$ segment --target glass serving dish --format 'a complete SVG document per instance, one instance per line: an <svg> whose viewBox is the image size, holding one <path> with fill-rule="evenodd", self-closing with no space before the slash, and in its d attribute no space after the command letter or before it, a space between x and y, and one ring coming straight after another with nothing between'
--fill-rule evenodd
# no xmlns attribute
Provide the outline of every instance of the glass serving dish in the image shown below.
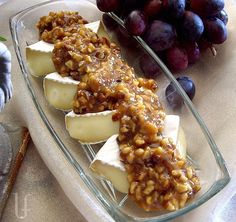
<svg viewBox="0 0 236 222"><path fill-rule="evenodd" d="M194 106L180 86L172 74L150 48L145 43L141 38L129 36L124 29L122 31L122 21L112 13L106 15L113 18L116 23L120 25L118 31L108 31L108 34L113 41L120 45L123 56L131 66L135 68L136 73L142 76L142 72L139 63L139 58L144 55L150 56L163 69L163 74L156 78L159 87L158 94L167 114L174 114L180 116L181 126L184 130L187 141L187 155L188 161L192 163L196 169L201 181L201 189L194 198L183 208L173 212L146 212L138 207L129 197L115 190L110 182L93 174L89 169L89 165L102 144L91 145L87 144L81 144L69 137L65 127L64 120L65 113L55 109L49 105L44 97L42 82L43 78L36 78L31 75L27 66L25 51L26 46L34 43L38 41L38 32L35 26L40 17L46 15L51 11L58 11L65 10L78 11L84 18L90 22L102 19L102 14L92 2L84 0L76 1L67 0L69 1L52 1L39 4L20 12L14 16L10 18L10 26L15 49L20 66L29 91L36 107L42 119L58 145L58 147L64 154L70 164L72 164L85 183L109 214L117 221L142 221L157 222L169 220L181 215L197 207L207 201L225 187L230 178L225 162L217 147L210 133ZM165 96L165 89L171 81L183 99L184 103L181 109L174 109L167 104Z"/></svg>

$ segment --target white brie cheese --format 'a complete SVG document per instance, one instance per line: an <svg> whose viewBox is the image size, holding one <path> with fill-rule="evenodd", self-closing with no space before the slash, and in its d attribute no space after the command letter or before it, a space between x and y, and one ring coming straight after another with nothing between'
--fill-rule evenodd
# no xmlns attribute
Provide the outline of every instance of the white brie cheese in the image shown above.
<svg viewBox="0 0 236 222"><path fill-rule="evenodd" d="M54 48L54 44L50 44L42 40L26 47L26 56L27 64L32 75L37 77L41 76L44 76L48 74L56 71L52 60L52 52ZM100 21L96 21L91 23L85 24L85 27L89 28L94 32L99 34L100 29L102 33L104 29L102 26Z"/></svg>
<svg viewBox="0 0 236 222"><path fill-rule="evenodd" d="M127 174L125 170L124 166L120 159L120 155L119 146L117 142L117 134L110 137L99 151L90 166L90 167L94 172L110 181L113 185L115 189L123 193L128 193L129 184L127 178Z"/></svg>
<svg viewBox="0 0 236 222"><path fill-rule="evenodd" d="M63 77L59 74L56 72L49 74L44 78L43 84L44 92L46 98L50 105L57 109L65 111L70 111L73 107L73 100L75 95L77 91L77 87L79 83L79 81L74 80L70 77Z"/></svg>
<svg viewBox="0 0 236 222"><path fill-rule="evenodd" d="M98 152L90 165L90 167L94 172L103 177L109 180L113 185L115 189L123 193L128 193L129 185L127 179L127 174L125 170L124 166L120 159L120 155L119 146L117 142L117 135L114 135L107 140L107 141ZM165 119L164 128L164 136L171 138L175 144L179 144L176 146L181 155L185 158L186 152L186 144L183 130L181 131L181 135L178 139L179 129L179 116L173 115L167 115Z"/></svg>
<svg viewBox="0 0 236 222"><path fill-rule="evenodd" d="M110 37L107 32L103 23L104 22L98 21L95 22L86 24L85 26L88 28L92 29L91 30L99 35L99 37L104 37L108 39L109 41Z"/></svg>
<svg viewBox="0 0 236 222"><path fill-rule="evenodd" d="M66 115L65 118L66 129L68 130L70 136L75 139L79 140L82 143L97 143L102 142L106 140L111 136L118 133L119 131L119 122L117 121L113 121L112 119L112 115L113 115L115 111L106 111L95 113L89 113L80 115L76 114L72 111Z"/></svg>
<svg viewBox="0 0 236 222"><path fill-rule="evenodd" d="M187 149L186 151L187 145L187 144L184 131L182 128L183 127L179 127L178 135L178 139L177 142L176 147L179 152L180 156L186 158L187 154Z"/></svg>
<svg viewBox="0 0 236 222"><path fill-rule="evenodd" d="M26 47L26 57L27 63L29 70L32 75L37 77L46 75L47 74L55 71L55 68L52 59L52 51L54 47L54 45L52 44L50 44L41 40L41 41Z"/></svg>
<svg viewBox="0 0 236 222"><path fill-rule="evenodd" d="M99 30L101 26L101 21L99 20L97 21L86 24L85 23L85 27L91 29L93 32L98 33L99 33Z"/></svg>
<svg viewBox="0 0 236 222"><path fill-rule="evenodd" d="M163 135L164 137L168 137L172 139L174 144L178 143L177 142L178 136L178 132L180 123L180 119L179 116L175 115L166 115L166 117L164 121L164 126Z"/></svg>

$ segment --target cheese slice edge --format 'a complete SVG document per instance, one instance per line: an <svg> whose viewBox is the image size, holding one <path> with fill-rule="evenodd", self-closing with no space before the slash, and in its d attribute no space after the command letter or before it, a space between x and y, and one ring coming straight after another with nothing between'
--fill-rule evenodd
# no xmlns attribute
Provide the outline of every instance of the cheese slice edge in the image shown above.
<svg viewBox="0 0 236 222"><path fill-rule="evenodd" d="M50 44L42 40L26 47L26 58L28 69L29 67L30 74L36 77L44 76L48 74L56 71L52 60L52 52L54 48L54 44ZM101 22L102 21L96 21L91 23L85 24L85 27L90 28L93 32L97 33L101 32L101 36L107 35L106 34L106 32Z"/></svg>
<svg viewBox="0 0 236 222"><path fill-rule="evenodd" d="M75 95L77 91L77 87L79 83L79 81L74 80L70 77L63 77L59 74L56 72L48 74L45 78L44 76L43 84L44 94L46 99L50 105L57 109L64 111L68 111L72 110L73 106L73 100Z"/></svg>
<svg viewBox="0 0 236 222"><path fill-rule="evenodd" d="M123 193L128 193L129 185L127 178L127 174L125 170L124 166L120 159L120 155L119 146L117 142L117 138L118 134L111 136L98 152L94 159L90 165L90 169L95 173L109 180L113 185L115 189ZM179 137L179 116L173 115L167 115L165 119L165 123L164 127L165 135L166 137L170 137L177 145L176 147L182 157L186 159L186 144L183 129L181 133L181 137ZM167 122L170 126L167 126Z"/></svg>
<svg viewBox="0 0 236 222"><path fill-rule="evenodd" d="M111 136L119 132L119 122L117 121L113 121L112 119L112 115L117 111L106 111L95 113L80 114L76 114L72 111L66 115L65 118L66 129L71 137L81 142L82 143L97 143L102 142L106 140Z"/></svg>

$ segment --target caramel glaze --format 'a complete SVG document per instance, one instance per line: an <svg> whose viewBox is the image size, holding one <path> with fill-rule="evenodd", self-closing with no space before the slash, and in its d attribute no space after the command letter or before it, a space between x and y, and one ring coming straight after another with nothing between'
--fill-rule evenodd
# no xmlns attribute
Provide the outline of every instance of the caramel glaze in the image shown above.
<svg viewBox="0 0 236 222"><path fill-rule="evenodd" d="M58 40L62 40L65 36L71 35L71 33L75 33L78 29L81 24L84 24L89 23L81 17L78 12L62 11L58 12L50 12L49 15L41 17L39 21L36 26L39 29L40 39L45 41L49 43L54 43L58 41Z"/></svg>
<svg viewBox="0 0 236 222"><path fill-rule="evenodd" d="M157 83L153 80L149 80L141 78L136 78L133 68L128 65L121 57L120 49L114 43L110 43L107 39L101 38L95 33L81 25L80 25L77 31L57 42L55 45L52 58L57 71L63 76L70 76L74 79L79 80L78 90L74 100L74 112L78 114L93 112L100 112L106 110L117 110L113 117L113 121L120 121L120 127L118 141L120 148L120 157L125 166L128 176L128 180L130 185L129 194L136 203L146 211L155 210L166 210L173 211L183 207L200 189L200 183L195 171L192 166L187 163L185 158L180 156L178 151L170 138L166 138L162 135L165 116L166 115L156 93L157 87Z"/></svg>

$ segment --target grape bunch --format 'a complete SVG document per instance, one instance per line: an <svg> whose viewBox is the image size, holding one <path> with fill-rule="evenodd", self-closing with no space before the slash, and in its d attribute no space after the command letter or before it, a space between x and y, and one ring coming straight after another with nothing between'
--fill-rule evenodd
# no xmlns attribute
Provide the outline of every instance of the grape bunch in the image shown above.
<svg viewBox="0 0 236 222"><path fill-rule="evenodd" d="M227 38L227 30L226 25L228 21L227 13L224 10L224 0L121 0L97 0L97 5L100 10L104 12L108 12L113 11L124 20L126 28L132 35L141 36L152 49L158 54L165 54L165 64L173 71L181 71L185 69L191 64L195 63L200 58L200 52L199 45L202 42L208 43L208 46L212 46L212 44L222 44Z"/></svg>
<svg viewBox="0 0 236 222"><path fill-rule="evenodd" d="M104 12L113 12L123 19L127 31L132 35L141 36L146 42L173 72L186 70L185 69L190 65L195 63L200 57L200 51L201 51L207 48L214 49L212 44L222 44L227 38L227 30L226 26L228 21L228 16L224 8L224 0L97 0L97 5L100 10ZM140 66L143 71L145 76L149 78L156 78L157 74L161 72L153 60L144 56L140 56Z"/></svg>

